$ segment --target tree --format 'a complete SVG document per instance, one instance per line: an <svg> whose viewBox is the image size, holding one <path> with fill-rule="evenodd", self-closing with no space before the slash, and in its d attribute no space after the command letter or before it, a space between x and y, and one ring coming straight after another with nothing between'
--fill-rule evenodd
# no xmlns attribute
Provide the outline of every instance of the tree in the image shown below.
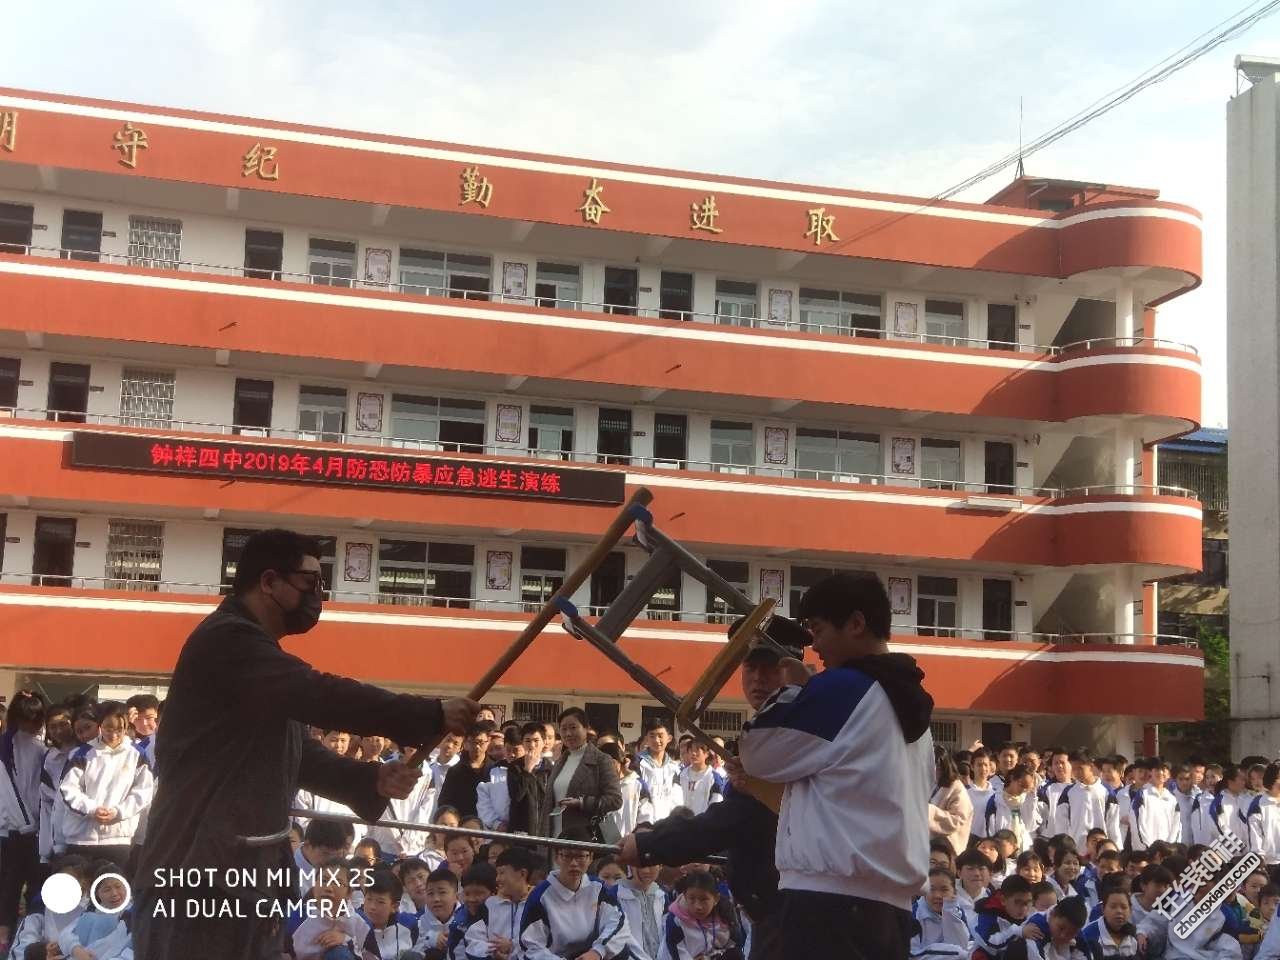
<svg viewBox="0 0 1280 960"><path fill-rule="evenodd" d="M1230 644L1226 634L1201 628L1198 645L1204 656L1205 668L1204 693L1204 720L1162 725L1162 734L1181 742L1187 753L1193 753L1207 758L1224 760L1230 756L1231 744L1230 709Z"/></svg>

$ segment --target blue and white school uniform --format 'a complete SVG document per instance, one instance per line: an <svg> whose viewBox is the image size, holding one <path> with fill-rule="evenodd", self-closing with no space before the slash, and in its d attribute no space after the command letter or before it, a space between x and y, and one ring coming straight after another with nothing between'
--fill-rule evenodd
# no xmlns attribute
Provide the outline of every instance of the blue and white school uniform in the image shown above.
<svg viewBox="0 0 1280 960"><path fill-rule="evenodd" d="M438 919L427 909L423 908L417 915L418 931L418 953L436 947L439 936L443 931L447 935L449 924L456 913L456 909L449 919L443 921ZM415 909L410 899L409 913L411 917Z"/></svg>
<svg viewBox="0 0 1280 960"><path fill-rule="evenodd" d="M469 958L481 958L492 956L491 936L501 937L511 941L513 945L511 956L512 960L519 960L523 955L520 943L520 932L527 899L515 902L497 895L487 899L485 906L485 917L467 927L465 941L465 955Z"/></svg>
<svg viewBox="0 0 1280 960"><path fill-rule="evenodd" d="M504 764L490 768L488 780L477 785L477 813L486 829L495 830L502 824L508 823L510 816L510 795L507 780L508 769Z"/></svg>
<svg viewBox="0 0 1280 960"><path fill-rule="evenodd" d="M678 781L683 797L683 803L697 815L701 814L713 803L723 801L723 790L713 769L709 766L700 773L688 768L681 771Z"/></svg>
<svg viewBox="0 0 1280 960"><path fill-rule="evenodd" d="M467 960L466 943L467 934L471 927L485 922L487 915L486 906L482 904L476 914L472 914L464 903L459 906L448 926L447 941L445 953L448 960Z"/></svg>
<svg viewBox="0 0 1280 960"><path fill-rule="evenodd" d="M631 960L658 960L670 897L667 892L654 881L644 892L627 881L618 885L615 891L619 906L627 920L629 935L629 947ZM653 944L646 944L644 936L646 912L653 922L649 928L654 939Z"/></svg>
<svg viewBox="0 0 1280 960"><path fill-rule="evenodd" d="M735 940L735 930L714 913L704 921L693 917L684 906L682 895L672 903L667 913L659 956L659 960L699 960L718 957L733 946L742 947Z"/></svg>
<svg viewBox="0 0 1280 960"><path fill-rule="evenodd" d="M369 925L372 940L377 946L379 956L385 960L394 960L404 952L413 948L418 938L417 927L417 918L410 914L400 913L393 914L385 927L379 930L374 927L362 910L358 910L357 915Z"/></svg>
<svg viewBox="0 0 1280 960"><path fill-rule="evenodd" d="M1045 936L1040 940L1024 939L1027 960L1090 960L1085 947L1078 936L1070 945L1062 949L1053 947L1050 937L1049 915L1053 911L1034 913L1027 919L1027 924L1032 924L1040 928Z"/></svg>
<svg viewBox="0 0 1280 960"><path fill-rule="evenodd" d="M142 757L127 740L110 749L97 738L85 753L75 753L59 789L69 810L64 821L66 841L70 845L108 846L130 844L137 830L140 816L152 799L154 783L150 770ZM119 816L115 822L105 824L97 821L93 813L100 807L115 808Z"/></svg>
<svg viewBox="0 0 1280 960"><path fill-rule="evenodd" d="M430 823L433 816L438 795L431 777L424 776L417 781L407 798L389 800L387 815L388 819L425 825ZM401 829L389 827L370 827L366 836L377 841L384 854L397 858L401 856L423 858L431 837L426 831Z"/></svg>
<svg viewBox="0 0 1280 960"><path fill-rule="evenodd" d="M1139 951L1136 930L1132 923L1128 923L1118 938L1106 927L1105 920L1100 918L1089 923L1082 929L1079 939L1085 944L1092 960L1116 957L1138 957Z"/></svg>
<svg viewBox="0 0 1280 960"><path fill-rule="evenodd" d="M914 906L913 915L921 930L910 941L910 957L915 958L969 958L972 951L972 918L955 900L945 901L941 913L933 912L926 897L921 897Z"/></svg>
<svg viewBox="0 0 1280 960"><path fill-rule="evenodd" d="M27 914L20 923L14 935L9 956L20 959L24 958L26 947L38 944L56 943L64 931L71 929L90 905L87 897L81 899L80 903L67 914L58 914L48 910Z"/></svg>
<svg viewBox="0 0 1280 960"><path fill-rule="evenodd" d="M627 919L618 906L614 890L600 881L584 876L577 890L570 890L560 882L558 870L554 872L534 890L526 904L520 940L526 960L561 960L564 950L572 945L587 944L605 960L611 960L626 951L629 938Z"/></svg>
<svg viewBox="0 0 1280 960"><path fill-rule="evenodd" d="M643 785L642 793L646 796L652 807L651 816L654 822L665 819L675 807L684 804L683 792L679 784L680 764L668 755L662 764L658 764L646 751L638 755L636 770Z"/></svg>
<svg viewBox="0 0 1280 960"><path fill-rule="evenodd" d="M83 947L91 952L97 960L132 960L132 940L124 914L111 914L89 911L81 914L72 925L63 928L56 941L64 957L70 957L75 947Z"/></svg>

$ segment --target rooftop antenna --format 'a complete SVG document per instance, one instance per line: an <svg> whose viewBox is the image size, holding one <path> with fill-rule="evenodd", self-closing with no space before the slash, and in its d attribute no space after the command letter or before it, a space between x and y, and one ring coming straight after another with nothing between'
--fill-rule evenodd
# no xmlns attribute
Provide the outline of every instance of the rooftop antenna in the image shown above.
<svg viewBox="0 0 1280 960"><path fill-rule="evenodd" d="M1017 178L1021 178L1025 176L1025 170L1023 160L1023 97L1020 95L1019 102L1018 150L1018 155L1016 171Z"/></svg>

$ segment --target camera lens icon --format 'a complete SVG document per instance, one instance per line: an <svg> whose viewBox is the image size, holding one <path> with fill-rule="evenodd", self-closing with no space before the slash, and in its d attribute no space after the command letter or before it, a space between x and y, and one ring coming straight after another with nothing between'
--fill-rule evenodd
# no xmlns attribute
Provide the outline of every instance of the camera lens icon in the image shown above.
<svg viewBox="0 0 1280 960"><path fill-rule="evenodd" d="M117 873L106 873L96 879L90 889L89 898L95 910L107 914L118 914L130 905L132 898L130 885L124 877ZM58 873L47 877L41 889L41 897L46 909L55 914L65 915L75 910L81 903L83 892L79 881L72 874Z"/></svg>

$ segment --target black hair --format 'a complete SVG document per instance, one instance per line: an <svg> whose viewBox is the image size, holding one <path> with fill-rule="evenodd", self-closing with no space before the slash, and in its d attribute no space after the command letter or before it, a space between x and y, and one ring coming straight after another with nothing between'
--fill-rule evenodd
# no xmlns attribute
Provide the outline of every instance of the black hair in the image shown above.
<svg viewBox="0 0 1280 960"><path fill-rule="evenodd" d="M953 887L956 885L956 877L951 871L944 867L934 867L929 869L928 876L930 879L936 876L945 876L951 883Z"/></svg>
<svg viewBox="0 0 1280 960"><path fill-rule="evenodd" d="M460 811L454 806L448 804L444 804L436 807L432 814L431 825L438 825L440 816L452 813L461 823L462 817Z"/></svg>
<svg viewBox="0 0 1280 960"><path fill-rule="evenodd" d="M1053 866L1055 871L1059 869L1068 856L1074 856L1080 863L1080 858L1078 853L1074 846L1069 847L1065 846L1061 846L1056 849L1053 858Z"/></svg>
<svg viewBox="0 0 1280 960"><path fill-rule="evenodd" d="M576 718L584 728L589 728L590 724L588 716L583 708L579 707L568 707L557 716L556 725L562 724L567 718Z"/></svg>
<svg viewBox="0 0 1280 960"><path fill-rule="evenodd" d="M480 861L475 863L464 871L459 885L463 887L474 885L480 885L486 887L491 893L496 891L497 881L495 868L487 862Z"/></svg>
<svg viewBox="0 0 1280 960"><path fill-rule="evenodd" d="M964 867L972 866L977 867L987 867L989 870L991 866L990 860L980 851L975 848L971 848L960 853L955 860L957 871Z"/></svg>
<svg viewBox="0 0 1280 960"><path fill-rule="evenodd" d="M444 838L443 847L447 852L447 847L449 843L457 841L466 841L469 847L471 847L471 839L468 835L449 832Z"/></svg>
<svg viewBox="0 0 1280 960"><path fill-rule="evenodd" d="M1015 873L1004 878L1000 885L1000 894L1004 897L1023 893L1030 894L1032 890L1032 884L1022 876Z"/></svg>
<svg viewBox="0 0 1280 960"><path fill-rule="evenodd" d="M1164 859L1173 853L1173 849L1170 844L1162 840L1157 840L1148 845L1147 852L1149 860Z"/></svg>
<svg viewBox="0 0 1280 960"><path fill-rule="evenodd" d="M937 787L943 788L952 786L959 777L957 767L949 751L940 745L935 745L935 765L937 776Z"/></svg>
<svg viewBox="0 0 1280 960"><path fill-rule="evenodd" d="M372 847L375 862L381 860L383 853L380 843L372 837L366 836L354 845L357 851L362 847Z"/></svg>
<svg viewBox="0 0 1280 960"><path fill-rule="evenodd" d="M593 862L588 869L588 874L592 876L598 876L600 871L606 867L612 865L622 866L617 856L610 854L605 854Z"/></svg>
<svg viewBox="0 0 1280 960"><path fill-rule="evenodd" d="M142 693L133 695L125 701L127 707L132 708L141 713L150 708L159 712L160 702L158 698L152 694Z"/></svg>
<svg viewBox="0 0 1280 960"><path fill-rule="evenodd" d="M945 853L949 859L953 860L955 856L954 849L949 840L943 837L935 837L930 842L930 853L936 852Z"/></svg>
<svg viewBox="0 0 1280 960"><path fill-rule="evenodd" d="M1070 896L1058 902L1053 910L1054 914L1061 917L1078 929L1083 928L1088 921L1088 908L1084 900L1078 896Z"/></svg>
<svg viewBox="0 0 1280 960"><path fill-rule="evenodd" d="M306 827L303 838L304 842L315 847L340 850L346 846L346 834L345 825L336 821L321 819L312 819Z"/></svg>
<svg viewBox="0 0 1280 960"><path fill-rule="evenodd" d="M399 878L389 869L381 868L375 868L371 875L371 881L364 889L364 895L366 899L372 894L385 894L390 897L393 907L393 911L398 911L403 894L403 885Z"/></svg>
<svg viewBox="0 0 1280 960"><path fill-rule="evenodd" d="M482 734L489 735L497 730L497 726L493 721L485 720L477 720L467 729L467 737L472 738Z"/></svg>
<svg viewBox="0 0 1280 960"><path fill-rule="evenodd" d="M1265 789L1270 790L1280 778L1280 763L1273 762L1268 765L1263 777L1263 785Z"/></svg>
<svg viewBox="0 0 1280 960"><path fill-rule="evenodd" d="M513 748L521 745L521 735L518 727L504 725L501 730L505 746Z"/></svg>
<svg viewBox="0 0 1280 960"><path fill-rule="evenodd" d="M256 531L245 543L238 561L233 586L233 594L242 596L258 586L262 576L267 570L273 570L283 576L298 569L304 556L311 556L319 561L321 554L320 546L314 538L292 531L279 528Z"/></svg>
<svg viewBox="0 0 1280 960"><path fill-rule="evenodd" d="M1260 890L1258 894L1259 901L1265 898L1273 898L1280 897L1280 886L1272 882L1267 882Z"/></svg>
<svg viewBox="0 0 1280 960"><path fill-rule="evenodd" d="M1054 886L1047 881L1041 881L1031 885L1031 893L1034 900L1046 893L1056 893Z"/></svg>
<svg viewBox="0 0 1280 960"><path fill-rule="evenodd" d="M802 597L797 614L800 620L823 619L838 629L843 627L856 612L863 616L868 633L877 639L887 639L890 631L891 616L889 599L884 584L876 574L844 572L826 577L808 589Z"/></svg>
<svg viewBox="0 0 1280 960"><path fill-rule="evenodd" d="M118 716L127 722L127 712L124 704L117 701L105 701L99 704L95 712L95 719L99 726L105 724L107 720Z"/></svg>
<svg viewBox="0 0 1280 960"><path fill-rule="evenodd" d="M1120 872L1113 872L1100 878L1097 885L1097 892L1100 901L1105 902L1106 897L1115 892L1119 892L1128 895L1131 890L1131 881L1127 874Z"/></svg>
<svg viewBox="0 0 1280 960"><path fill-rule="evenodd" d="M670 733L671 725L664 717L658 716L651 716L649 719L644 721L642 726L643 734L647 735L655 730L660 729L666 730Z"/></svg>
<svg viewBox="0 0 1280 960"><path fill-rule="evenodd" d="M1095 858L1098 862L1104 859L1113 859L1119 862L1121 855L1118 848L1110 848L1112 849L1100 850L1098 851Z"/></svg>
<svg viewBox="0 0 1280 960"><path fill-rule="evenodd" d="M1126 850L1121 853L1121 865L1126 868L1133 863L1149 863L1152 859L1146 851Z"/></svg>
<svg viewBox="0 0 1280 960"><path fill-rule="evenodd" d="M23 690L15 694L8 710L7 718L10 725L34 724L42 723L45 719L46 703L43 696L37 692Z"/></svg>
<svg viewBox="0 0 1280 960"><path fill-rule="evenodd" d="M994 761L995 757L992 751L984 746L971 752L970 761L972 763L983 757L990 760Z"/></svg>
<svg viewBox="0 0 1280 960"><path fill-rule="evenodd" d="M1171 870L1162 864L1148 864L1133 882L1133 886L1140 891L1148 884L1155 883L1172 886L1174 882L1174 875Z"/></svg>
<svg viewBox="0 0 1280 960"><path fill-rule="evenodd" d="M429 871L427 879L428 884L440 882L452 886L455 890L460 886L458 877L446 866L442 866L432 870L423 862L419 860L415 862L423 868ZM402 866L402 877L406 868ZM416 861L409 861L410 864Z"/></svg>
<svg viewBox="0 0 1280 960"><path fill-rule="evenodd" d="M1034 861L1040 864L1042 869L1044 868L1044 860L1033 850L1027 850L1019 854L1016 859L1016 868L1020 869Z"/></svg>
<svg viewBox="0 0 1280 960"><path fill-rule="evenodd" d="M1015 780L1033 776L1033 772L1029 766L1019 760L1008 772L1004 778L1005 786Z"/></svg>
<svg viewBox="0 0 1280 960"><path fill-rule="evenodd" d="M626 771L628 765L628 758L618 743L611 741L597 744L597 749L613 760L621 764Z"/></svg>
<svg viewBox="0 0 1280 960"><path fill-rule="evenodd" d="M691 889L699 890L712 893L719 899L720 893L719 885L716 879L709 871L701 870L693 870L682 877L682 893Z"/></svg>
<svg viewBox="0 0 1280 960"><path fill-rule="evenodd" d="M535 734L545 738L545 727L543 723L536 721L527 721L520 726L520 734L521 738Z"/></svg>
<svg viewBox="0 0 1280 960"><path fill-rule="evenodd" d="M525 847L513 846L503 851L496 859L496 866L500 867L505 866L517 871L525 871L528 879L532 879L533 874L538 865L537 859L531 850Z"/></svg>
<svg viewBox="0 0 1280 960"><path fill-rule="evenodd" d="M1070 762L1072 758L1072 753L1066 748L1062 746L1052 746L1047 752L1050 762L1058 755L1063 755L1067 757Z"/></svg>
<svg viewBox="0 0 1280 960"><path fill-rule="evenodd" d="M73 854L65 854L54 859L50 865L50 874L63 872L68 873L83 881L92 880L91 869L91 863L89 859L81 855Z"/></svg>
<svg viewBox="0 0 1280 960"><path fill-rule="evenodd" d="M105 859L99 859L89 862L89 872L95 880L107 874L120 874L120 866L113 861Z"/></svg>

